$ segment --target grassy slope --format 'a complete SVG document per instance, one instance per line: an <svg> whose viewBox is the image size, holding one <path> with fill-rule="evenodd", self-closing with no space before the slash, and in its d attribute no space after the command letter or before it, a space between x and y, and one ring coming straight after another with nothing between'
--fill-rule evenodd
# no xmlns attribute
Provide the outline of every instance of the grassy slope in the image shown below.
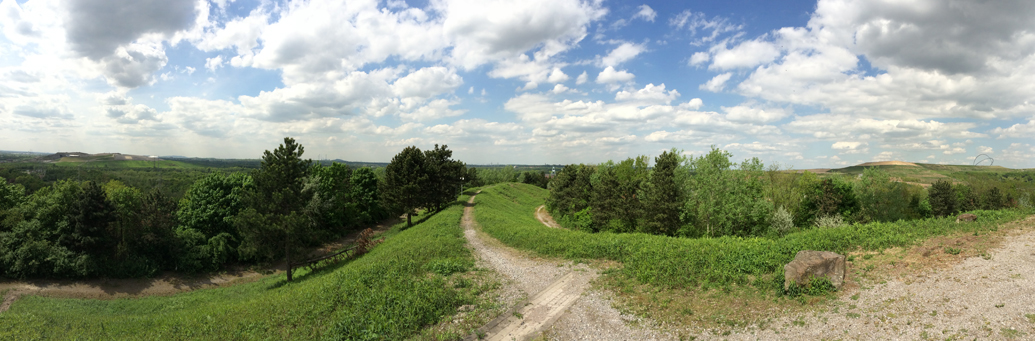
<svg viewBox="0 0 1035 341"><path fill-rule="evenodd" d="M534 208L543 203L548 194L546 190L523 184L504 184L485 189L477 198L476 219L487 233L513 247L530 250L543 254L578 259L608 259L622 262L624 271L644 283L684 287L723 287L734 283L773 288L782 287L782 266L791 260L798 250L827 250L841 253L859 248L873 250L913 244L927 237L959 231L980 231L992 229L1002 223L1023 217L1026 213L1014 210L1002 211L975 211L979 218L977 223L956 224L952 218L858 225L835 229L812 230L790 234L779 239L729 237L690 239L640 234L589 233L545 227L534 218Z"/></svg>
<svg viewBox="0 0 1035 341"><path fill-rule="evenodd" d="M286 339L340 338L345 339L399 339L412 335L424 326L436 323L441 317L454 313L458 307L472 300L471 295L446 284L446 277L428 272L427 269L456 268L469 268L474 259L466 248L459 224L463 207L456 204L409 229L399 231L404 224L393 227L387 240L368 254L352 262L332 266L314 273L299 271L295 282L286 285L283 275L269 276L257 282L222 288L196 291L167 297L109 300L59 299L29 296L21 298L6 312L0 315L0 339L24 339L47 338L76 339Z"/></svg>

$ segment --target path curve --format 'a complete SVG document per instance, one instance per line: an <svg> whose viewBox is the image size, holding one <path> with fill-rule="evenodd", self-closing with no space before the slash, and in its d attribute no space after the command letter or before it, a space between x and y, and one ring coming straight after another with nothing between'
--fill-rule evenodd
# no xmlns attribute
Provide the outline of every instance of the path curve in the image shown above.
<svg viewBox="0 0 1035 341"><path fill-rule="evenodd" d="M536 210L536 217L540 222L546 226L554 228L562 228L552 217L546 210L544 205L540 205Z"/></svg>
<svg viewBox="0 0 1035 341"><path fill-rule="evenodd" d="M465 236L478 260L479 266L491 268L506 279L503 291L519 291L514 307L479 330L488 340L527 340L544 334L553 339L569 340L575 339L638 340L662 339L654 330L629 327L630 321L643 326L651 324L637 317L621 314L612 307L610 294L590 288L590 282L598 276L597 270L583 264L537 258L503 245L498 241L479 231L477 223L473 217L476 194L469 199L461 221ZM475 339L474 334L467 339Z"/></svg>

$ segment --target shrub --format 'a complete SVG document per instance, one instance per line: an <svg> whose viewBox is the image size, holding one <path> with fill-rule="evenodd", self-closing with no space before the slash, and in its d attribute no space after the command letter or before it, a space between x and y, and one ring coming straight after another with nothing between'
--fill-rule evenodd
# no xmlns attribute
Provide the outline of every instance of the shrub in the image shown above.
<svg viewBox="0 0 1035 341"><path fill-rule="evenodd" d="M771 223L772 230L780 234L788 233L794 226L793 217L782 205L774 211Z"/></svg>
<svg viewBox="0 0 1035 341"><path fill-rule="evenodd" d="M843 227L847 225L841 216L837 214L832 215L827 215L821 216L814 221L814 226L818 228L838 228Z"/></svg>
<svg viewBox="0 0 1035 341"><path fill-rule="evenodd" d="M929 190L929 200L933 216L941 217L954 215L957 211L956 202L956 197L952 185L947 181L941 180L934 183Z"/></svg>

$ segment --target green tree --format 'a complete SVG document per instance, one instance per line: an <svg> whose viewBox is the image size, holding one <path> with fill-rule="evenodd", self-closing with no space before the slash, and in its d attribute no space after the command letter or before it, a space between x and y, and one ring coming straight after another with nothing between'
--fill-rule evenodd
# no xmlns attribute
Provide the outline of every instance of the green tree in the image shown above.
<svg viewBox="0 0 1035 341"><path fill-rule="evenodd" d="M664 235L673 235L681 226L680 216L685 198L682 186L676 182L676 172L683 159L678 151L674 149L664 152L655 159L655 165L649 176L648 180L644 186L643 204L645 222L643 226L643 232Z"/></svg>
<svg viewBox="0 0 1035 341"><path fill-rule="evenodd" d="M904 184L892 181L888 173L875 167L865 168L862 177L856 187L856 195L860 204L859 220L863 222L877 221L884 222L894 221L908 218L908 212L910 196Z"/></svg>
<svg viewBox="0 0 1035 341"><path fill-rule="evenodd" d="M933 216L939 217L952 216L957 212L956 205L957 200L951 183L944 180L939 180L930 187L928 196Z"/></svg>
<svg viewBox="0 0 1035 341"><path fill-rule="evenodd" d="M350 196L350 200L355 203L358 211L358 215L357 219L362 223L367 224L382 220L388 217L388 213L382 206L379 197L379 184L378 179L373 170L368 167L364 167L353 171L351 180L352 186Z"/></svg>
<svg viewBox="0 0 1035 341"><path fill-rule="evenodd" d="M984 193L982 197L981 204L981 208L985 210L998 210L1007 207L1007 202L1004 197L1001 190L997 187L994 186L987 189Z"/></svg>
<svg viewBox="0 0 1035 341"><path fill-rule="evenodd" d="M426 168L425 155L422 151L413 145L404 149L391 160L390 164L385 167L385 185L382 190L384 200L389 206L407 214L407 226L412 226L412 216L417 214L416 210L428 201L424 196L425 192L422 187L428 180L429 176Z"/></svg>
<svg viewBox="0 0 1035 341"><path fill-rule="evenodd" d="M138 253L152 260L164 268L173 268L176 264L176 259L178 243L175 232L178 222L176 214L177 210L176 202L167 196L159 189L155 188L145 195L141 201L139 215L141 231L138 242Z"/></svg>
<svg viewBox="0 0 1035 341"><path fill-rule="evenodd" d="M769 220L773 210L773 204L765 199L766 187L762 180L764 176L764 165L756 158L746 160L737 167L729 160L731 154L713 147L709 154L690 160L692 175L686 185L687 200L684 206L683 219L689 224L678 233L685 236L713 236L734 235L738 236L761 235L769 228Z"/></svg>
<svg viewBox="0 0 1035 341"><path fill-rule="evenodd" d="M254 188L245 196L249 207L242 212L243 216L236 225L241 232L243 240L241 246L243 253L252 257L272 257L277 247L283 250L286 263L288 281L292 281L292 253L307 241L307 220L304 210L314 192L304 191L304 183L313 168L313 160L301 159L305 149L292 138L286 136L283 144L273 151L265 150L260 168L253 172Z"/></svg>
<svg viewBox="0 0 1035 341"><path fill-rule="evenodd" d="M424 167L427 177L426 181L421 187L424 200L423 207L437 211L441 209L446 205L456 200L459 193L465 166L462 162L452 159L452 151L445 145L440 146L436 144L434 149L425 151Z"/></svg>

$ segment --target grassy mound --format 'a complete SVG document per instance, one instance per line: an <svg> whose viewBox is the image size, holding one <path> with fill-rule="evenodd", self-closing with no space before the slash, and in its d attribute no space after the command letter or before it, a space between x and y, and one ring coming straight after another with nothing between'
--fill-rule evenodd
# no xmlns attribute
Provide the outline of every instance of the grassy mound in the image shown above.
<svg viewBox="0 0 1035 341"><path fill-rule="evenodd" d="M459 224L464 206L456 204L403 231L404 223L392 228L385 242L361 258L310 273L306 270L299 271L295 282L287 283L282 275L270 276L256 282L229 287L197 291L165 297L107 300L61 299L29 296L18 299L8 312L0 314L0 339L232 339L399 339L414 335L423 327L436 323L443 317L456 312L456 308L473 300L471 292L447 284L452 273L467 271L473 263Z"/></svg>
<svg viewBox="0 0 1035 341"><path fill-rule="evenodd" d="M733 284L752 284L759 287L782 288L782 268L799 250L823 250L841 253L855 249L874 250L910 245L929 237L959 231L983 231L993 229L1003 223L1023 217L1031 213L1018 210L973 211L979 217L976 223L956 224L954 218L948 218L853 225L840 228L810 230L787 235L779 239L728 237L691 239L641 234L590 233L545 227L534 218L535 209L545 201L549 192L535 186L520 184L504 184L484 189L476 199L475 217L484 231L508 245L548 255L577 259L608 259L623 263L623 270L643 283L681 287L723 287Z"/></svg>

